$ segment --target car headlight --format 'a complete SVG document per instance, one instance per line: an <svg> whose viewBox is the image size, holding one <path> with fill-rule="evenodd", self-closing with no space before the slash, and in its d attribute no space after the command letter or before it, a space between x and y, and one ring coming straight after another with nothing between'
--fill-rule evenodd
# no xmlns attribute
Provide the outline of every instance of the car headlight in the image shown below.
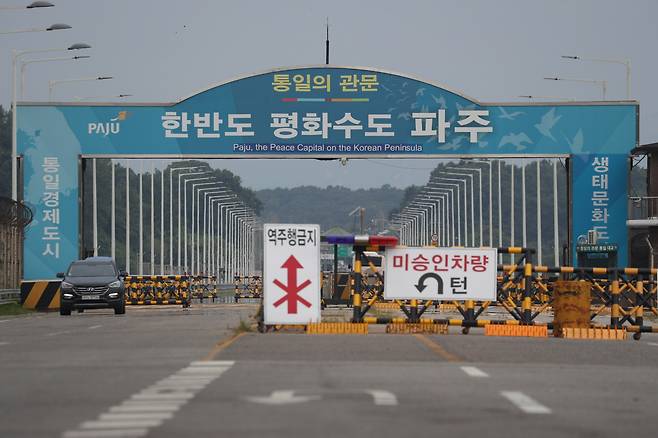
<svg viewBox="0 0 658 438"><path fill-rule="evenodd" d="M116 288L121 287L122 283L120 280L118 280L109 284L108 287L112 288Z"/></svg>
<svg viewBox="0 0 658 438"><path fill-rule="evenodd" d="M64 289L71 289L73 288L73 284L63 281L61 283L61 288Z"/></svg>

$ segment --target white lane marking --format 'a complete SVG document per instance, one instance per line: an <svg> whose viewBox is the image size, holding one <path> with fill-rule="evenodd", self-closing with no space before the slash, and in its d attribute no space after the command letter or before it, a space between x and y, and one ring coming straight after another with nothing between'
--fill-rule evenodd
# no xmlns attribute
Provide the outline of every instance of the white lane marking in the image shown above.
<svg viewBox="0 0 658 438"><path fill-rule="evenodd" d="M366 392L372 395L374 404L380 406L397 406L398 404L397 397L391 392L383 390L366 390Z"/></svg>
<svg viewBox="0 0 658 438"><path fill-rule="evenodd" d="M651 342L647 342L648 345L654 346L658 346L658 343Z"/></svg>
<svg viewBox="0 0 658 438"><path fill-rule="evenodd" d="M551 414L551 409L541 404L535 400L528 396L522 392L518 391L501 391L501 395L506 398L516 406L524 412L530 414Z"/></svg>
<svg viewBox="0 0 658 438"><path fill-rule="evenodd" d="M132 400L175 400L186 401L194 397L195 393L184 393L179 392L175 393L146 393L136 394L131 397Z"/></svg>
<svg viewBox="0 0 658 438"><path fill-rule="evenodd" d="M92 330L97 329L102 327L102 325L96 325L88 327L89 330Z"/></svg>
<svg viewBox="0 0 658 438"><path fill-rule="evenodd" d="M210 362L194 362L168 377L163 379L135 394L120 404L109 408L109 410L99 415L98 419L94 421L86 421L80 424L76 430L64 432L62 438L140 437L147 434L150 428L155 427L172 418L175 412L209 384L218 378L233 365L234 361L212 361Z"/></svg>
<svg viewBox="0 0 658 438"><path fill-rule="evenodd" d="M472 366L461 366L462 371L471 377L481 378L485 378L490 376L485 372L476 367Z"/></svg>
<svg viewBox="0 0 658 438"><path fill-rule="evenodd" d="M108 413L100 415L99 420L103 421L124 420L163 420L172 418L173 414L169 412L152 412L148 413Z"/></svg>
<svg viewBox="0 0 658 438"><path fill-rule="evenodd" d="M235 362L233 361L195 361L190 363L190 366L211 367L228 367L233 366Z"/></svg>
<svg viewBox="0 0 658 438"><path fill-rule="evenodd" d="M162 424L162 420L155 419L153 420L134 420L100 421L91 421L83 422L80 427L83 429L115 429L138 428L156 427Z"/></svg>
<svg viewBox="0 0 658 438"><path fill-rule="evenodd" d="M148 429L121 429L117 430L78 430L65 432L62 438L136 438L144 436L148 431Z"/></svg>
<svg viewBox="0 0 658 438"><path fill-rule="evenodd" d="M180 404L150 404L152 403L145 404L143 403L132 405L124 403L124 404L117 406L111 407L109 411L112 413L123 413L156 412L164 413L167 412L174 412L180 409Z"/></svg>
<svg viewBox="0 0 658 438"><path fill-rule="evenodd" d="M278 405L304 403L311 401L319 400L322 398L318 395L304 396L296 396L293 390L277 390L272 392L269 396L258 396L244 397L249 401L262 404L271 405Z"/></svg>
<svg viewBox="0 0 658 438"><path fill-rule="evenodd" d="M71 333L71 331L59 331L61 332L56 332L48 333L44 336L49 336L49 337L53 336L57 336L59 335Z"/></svg>
<svg viewBox="0 0 658 438"><path fill-rule="evenodd" d="M5 341L1 342L0 341L0 346L8 345L11 343L7 342L3 342Z"/></svg>
<svg viewBox="0 0 658 438"><path fill-rule="evenodd" d="M8 319L6 320L0 320L0 323L8 322L11 320Z"/></svg>

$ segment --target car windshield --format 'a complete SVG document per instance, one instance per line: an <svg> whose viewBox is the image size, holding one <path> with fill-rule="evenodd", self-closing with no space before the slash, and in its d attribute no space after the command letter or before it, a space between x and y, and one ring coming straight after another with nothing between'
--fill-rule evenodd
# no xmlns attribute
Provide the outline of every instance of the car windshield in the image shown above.
<svg viewBox="0 0 658 438"><path fill-rule="evenodd" d="M112 276L116 276L116 272L112 264L106 263L73 263L69 269L68 276L75 277L89 277Z"/></svg>

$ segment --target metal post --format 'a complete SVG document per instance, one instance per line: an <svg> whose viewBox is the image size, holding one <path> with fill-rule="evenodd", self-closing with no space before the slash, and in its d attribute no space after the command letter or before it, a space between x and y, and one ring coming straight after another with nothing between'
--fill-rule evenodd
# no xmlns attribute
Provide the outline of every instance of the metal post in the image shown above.
<svg viewBox="0 0 658 438"><path fill-rule="evenodd" d="M498 246L502 248L502 204L501 181L501 162L499 159L498 164ZM502 254L499 254L499 263L502 263Z"/></svg>
<svg viewBox="0 0 658 438"><path fill-rule="evenodd" d="M511 181L510 190L511 201L510 212L510 247L514 247L515 243L515 238L514 233L515 229L514 218L515 214L514 207L514 171L515 167L512 163L510 167L511 171L510 176ZM514 264L514 255L510 253L510 264Z"/></svg>
<svg viewBox="0 0 658 438"><path fill-rule="evenodd" d="M93 253L94 257L98 256L98 230L97 193L97 183L96 162L96 158L92 158L92 217L93 249Z"/></svg>
<svg viewBox="0 0 658 438"><path fill-rule="evenodd" d="M139 249L138 262L139 260L138 273L143 275L143 162L140 162L139 177L139 229Z"/></svg>
<svg viewBox="0 0 658 438"><path fill-rule="evenodd" d="M537 263L542 266L542 238L541 203L541 169L540 171L541 162L537 161L536 165L537 175L537 190L536 194L537 200Z"/></svg>
<svg viewBox="0 0 658 438"><path fill-rule="evenodd" d="M150 202L150 271L151 275L155 275L155 267L154 234L154 175L155 171L153 162L152 161L151 169L151 173Z"/></svg>
<svg viewBox="0 0 658 438"><path fill-rule="evenodd" d="M126 271L131 272L130 263L130 189L129 191L130 173L129 162L130 161L126 160L126 203L125 208L126 218L125 247L126 245L125 256L125 267Z"/></svg>
<svg viewBox="0 0 658 438"><path fill-rule="evenodd" d="M111 242L111 256L113 260L116 260L116 230L116 200L115 177L115 172L116 172L114 159L110 159L111 171L111 234L110 238Z"/></svg>
<svg viewBox="0 0 658 438"><path fill-rule="evenodd" d="M164 224L165 220L164 216L164 212L165 194L164 190L165 168L163 168L161 172L161 183L160 206L160 274L165 276L165 267L164 244L165 237L164 235L165 231Z"/></svg>
<svg viewBox="0 0 658 438"><path fill-rule="evenodd" d="M173 252L173 168L170 166L169 191L169 253L170 273L174 274L178 271L174 269ZM179 212L178 219L178 240L177 244L178 254L178 267L180 267L180 253L181 255L180 246L180 176L179 174L178 187L178 201L177 208ZM163 169L162 177L164 181L165 173L165 169Z"/></svg>
<svg viewBox="0 0 658 438"><path fill-rule="evenodd" d="M558 203L558 195L557 172L557 160L554 160L553 165L553 218L554 240L554 266L560 266L559 259L559 226Z"/></svg>
<svg viewBox="0 0 658 438"><path fill-rule="evenodd" d="M526 208L527 210L526 201L526 163L524 158L522 165L522 190L521 188L522 196L522 246L527 249L527 227Z"/></svg>

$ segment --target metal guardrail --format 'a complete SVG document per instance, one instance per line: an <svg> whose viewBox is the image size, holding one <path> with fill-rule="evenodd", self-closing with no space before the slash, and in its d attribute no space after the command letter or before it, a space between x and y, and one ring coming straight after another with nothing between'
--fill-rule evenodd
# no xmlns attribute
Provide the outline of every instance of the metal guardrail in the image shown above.
<svg viewBox="0 0 658 438"><path fill-rule="evenodd" d="M19 302L20 300L20 291L17 289L0 289L0 305L5 304Z"/></svg>

